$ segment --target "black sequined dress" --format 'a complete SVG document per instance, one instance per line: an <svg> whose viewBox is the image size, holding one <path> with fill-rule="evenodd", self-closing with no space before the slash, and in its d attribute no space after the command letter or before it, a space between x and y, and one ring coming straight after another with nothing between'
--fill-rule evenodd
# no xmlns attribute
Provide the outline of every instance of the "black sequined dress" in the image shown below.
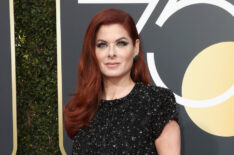
<svg viewBox="0 0 234 155"><path fill-rule="evenodd" d="M122 98L111 100L101 100L101 102L94 118L90 123L90 127L86 127L79 129L73 140L72 153L74 155L122 155L126 154L130 155L141 154L148 155L153 154L158 155L155 146L155 139L157 139L166 123L170 120L174 120L178 121L178 114L176 110L176 103L174 95L171 90L151 85L147 85L138 81L129 94Z"/></svg>

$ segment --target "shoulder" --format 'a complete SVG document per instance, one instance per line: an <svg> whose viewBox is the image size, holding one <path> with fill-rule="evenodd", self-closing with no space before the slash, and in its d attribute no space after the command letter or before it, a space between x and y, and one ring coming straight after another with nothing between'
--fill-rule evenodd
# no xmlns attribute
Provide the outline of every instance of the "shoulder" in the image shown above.
<svg viewBox="0 0 234 155"><path fill-rule="evenodd" d="M171 92L173 91L167 88L162 87L153 85L147 85L149 86L151 90L153 95L157 95L161 97L161 96L166 97L172 97L173 99L174 95L173 92Z"/></svg>
<svg viewBox="0 0 234 155"><path fill-rule="evenodd" d="M171 90L167 88L162 87L150 84L148 84L140 83L141 87L142 90L140 91L143 91L148 94L150 95L148 96L154 100L156 99L157 100L168 100L172 102L175 102L175 97L172 90Z"/></svg>
<svg viewBox="0 0 234 155"><path fill-rule="evenodd" d="M176 100L172 90L171 90L167 88L157 86L150 84L148 84L140 83L138 89L139 87L138 92L139 100L143 100L141 101L144 102L144 106L148 105L146 106L155 112L153 112L155 115L160 113L158 112L160 111L168 111L174 113L176 110Z"/></svg>
<svg viewBox="0 0 234 155"><path fill-rule="evenodd" d="M151 102L149 103L150 107L151 115L151 119L152 137L155 139L157 139L161 133L166 124L172 120L175 120L168 124L168 129L172 129L176 127L178 127L178 116L177 105L175 97L172 90L171 90L167 88L151 85L147 85L148 89L150 92Z"/></svg>

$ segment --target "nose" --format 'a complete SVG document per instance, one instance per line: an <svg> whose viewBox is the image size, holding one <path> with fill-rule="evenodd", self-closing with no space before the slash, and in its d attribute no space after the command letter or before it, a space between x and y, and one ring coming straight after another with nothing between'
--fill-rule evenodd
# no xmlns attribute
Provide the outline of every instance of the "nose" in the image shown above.
<svg viewBox="0 0 234 155"><path fill-rule="evenodd" d="M115 49L116 51L114 44L110 45L112 44L110 44L108 52L108 56L111 57L115 56L116 52Z"/></svg>

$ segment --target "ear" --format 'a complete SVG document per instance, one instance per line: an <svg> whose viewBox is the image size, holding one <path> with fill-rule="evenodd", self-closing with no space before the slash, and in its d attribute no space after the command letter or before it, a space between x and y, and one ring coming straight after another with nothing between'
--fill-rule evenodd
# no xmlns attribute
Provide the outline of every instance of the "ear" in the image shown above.
<svg viewBox="0 0 234 155"><path fill-rule="evenodd" d="M138 39L136 39L134 49L134 53L135 55L134 56L138 55L139 53L140 40Z"/></svg>

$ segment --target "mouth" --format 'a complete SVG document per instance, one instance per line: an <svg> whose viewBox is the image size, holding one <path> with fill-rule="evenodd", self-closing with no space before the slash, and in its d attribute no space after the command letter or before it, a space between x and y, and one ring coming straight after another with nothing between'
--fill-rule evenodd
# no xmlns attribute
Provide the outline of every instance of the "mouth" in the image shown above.
<svg viewBox="0 0 234 155"><path fill-rule="evenodd" d="M117 66L121 63L114 62L112 63L105 63L106 66L110 68L118 67Z"/></svg>

